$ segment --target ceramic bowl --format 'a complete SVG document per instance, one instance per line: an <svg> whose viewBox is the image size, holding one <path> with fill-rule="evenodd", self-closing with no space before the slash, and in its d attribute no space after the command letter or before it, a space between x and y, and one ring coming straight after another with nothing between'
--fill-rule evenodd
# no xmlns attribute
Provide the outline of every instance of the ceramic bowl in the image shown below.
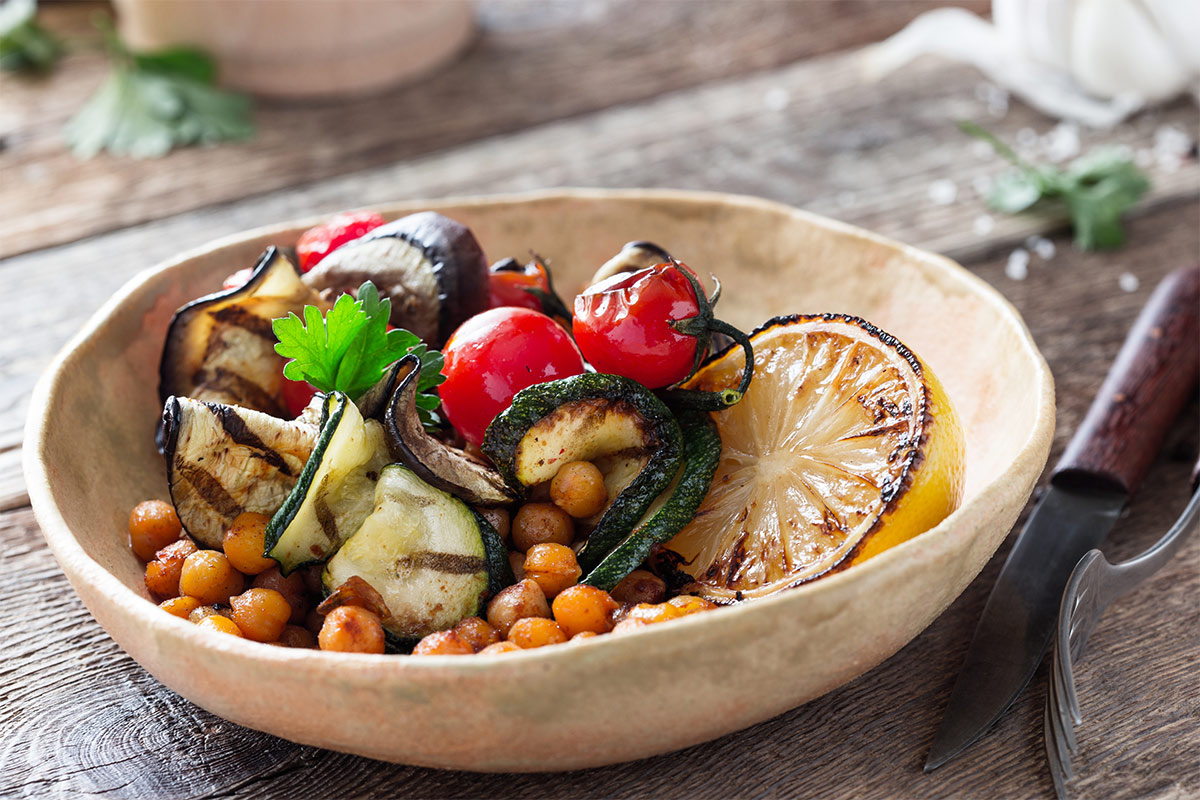
<svg viewBox="0 0 1200 800"><path fill-rule="evenodd" d="M407 764L485 771L570 770L635 759L699 743L768 719L853 679L898 651L945 609L980 571L1019 515L1047 459L1054 421L1053 383L1048 369L1017 312L992 288L949 260L842 224L760 199L705 193L575 190L529 195L403 203L381 209L391 217L430 207L470 225L492 260L535 250L552 261L560 290L572 291L627 240L650 239L682 257L701 274L716 273L724 283L721 316L747 329L775 314L832 311L861 315L902 339L939 375L966 425L966 495L961 507L936 528L863 564L766 599L700 614L631 634L495 657L374 656L288 649L212 634L156 609L143 586L143 568L126 543L129 508L145 497L167 497L163 466L151 436L162 407L156 393L157 364L171 313L184 302L219 287L224 276L253 262L267 244L292 244L312 219L240 234L183 255L139 275L113 297L57 357L35 391L26 442L26 471L33 507L52 551L94 617L131 656L168 687L223 718L294 741ZM630 708L639 710L639 725L627 725Z"/></svg>

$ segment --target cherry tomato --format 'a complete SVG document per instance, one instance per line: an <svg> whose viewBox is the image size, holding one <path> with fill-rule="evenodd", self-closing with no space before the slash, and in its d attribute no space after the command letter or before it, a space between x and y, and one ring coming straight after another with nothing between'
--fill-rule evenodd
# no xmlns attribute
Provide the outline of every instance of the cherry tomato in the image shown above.
<svg viewBox="0 0 1200 800"><path fill-rule="evenodd" d="M285 406L293 418L297 416L307 407L313 396L317 393L317 389L305 381L294 381L286 378L282 378L282 396Z"/></svg>
<svg viewBox="0 0 1200 800"><path fill-rule="evenodd" d="M700 304L692 285L680 271L685 265L661 264L627 274L619 274L592 286L576 297L573 330L576 342L586 359L601 373L617 374L634 379L650 388L660 388L682 381L692 371L699 342L696 336L684 334L671 327L671 322L697 317L700 313Z"/></svg>
<svg viewBox="0 0 1200 800"><path fill-rule="evenodd" d="M583 373L583 358L565 330L546 315L524 308L506 307L489 310L470 318L453 333L443 349L445 382L439 387L443 408L449 420L468 442L477 445L482 442L486 428L497 414L509 407L515 394L526 387Z"/></svg>
<svg viewBox="0 0 1200 800"><path fill-rule="evenodd" d="M327 222L309 229L300 236L296 248L301 272L308 272L327 255L345 243L361 237L371 230L384 224L384 220L379 214L369 211L343 213L336 215Z"/></svg>
<svg viewBox="0 0 1200 800"><path fill-rule="evenodd" d="M490 268L489 275L490 303L491 308L510 307L523 307L538 311L543 311L542 301L527 289L534 289L549 293L550 287L543 268L535 262L523 266L510 258L497 263Z"/></svg>

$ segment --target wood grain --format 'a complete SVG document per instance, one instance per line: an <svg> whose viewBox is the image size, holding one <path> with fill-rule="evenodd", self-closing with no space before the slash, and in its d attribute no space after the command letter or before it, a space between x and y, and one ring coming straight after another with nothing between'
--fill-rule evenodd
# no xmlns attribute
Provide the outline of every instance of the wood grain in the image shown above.
<svg viewBox="0 0 1200 800"><path fill-rule="evenodd" d="M972 259L1022 244L1028 236L1062 228L1063 220L1029 215L1005 217L989 213L973 184L999 174L1006 167L993 158L981 157L973 141L953 128L955 117L986 118L986 105L974 97L978 75L937 61L924 61L878 85L862 85L855 53L828 56L494 138L445 152L160 220L66 246L0 261L0 274L11 287L0 308L14 328L39 331L35 338L0 337L0 509L26 503L17 459L4 453L19 444L28 393L47 360L114 290L141 269L217 237L290 218L406 198L521 190L567 185L725 190L757 195L808 208L956 258ZM1106 133L1083 133L1083 144L1149 148L1160 125L1196 129L1196 106L1179 103ZM1155 186L1136 214L1170 206L1200 196L1200 164L1193 158L1174 171L1149 167ZM1023 130L1046 132L1053 124L1024 106L1016 105L991 127L1011 141ZM954 203L940 206L929 199L931 185L949 179L959 188ZM766 107L766 96L787 97L784 108ZM974 227L982 216L995 226L984 235ZM1177 263L1195 260L1194 246Z"/></svg>
<svg viewBox="0 0 1200 800"><path fill-rule="evenodd" d="M76 48L57 72L36 82L0 75L0 173L1 257L64 242L180 212L387 163L666 92L785 64L791 61L883 38L935 3L928 0L863 0L638 2L634 0L568 3L539 0L504 2L479 2L480 35L463 59L428 80L396 91L334 103L259 102L254 118L259 132L252 140L216 149L196 148L174 152L166 159L136 162L103 156L81 163L65 149L60 128L102 81L106 66L98 47ZM46 25L79 41L87 39L95 2L46 9ZM968 0L958 4L985 10L988 0Z"/></svg>
<svg viewBox="0 0 1200 800"><path fill-rule="evenodd" d="M31 513L24 509L0 515L0 727L8 734L0 747L0 793L19 796L214 797L485 797L498 796L661 797L802 796L871 798L1048 797L1052 791L1041 748L1041 709L1045 691L1044 669L997 728L962 757L928 776L920 768L983 603L1008 549L1004 546L966 593L922 635L889 661L845 687L759 726L670 756L585 772L539 776L476 775L400 767L295 745L225 723L165 690L120 652L85 612L40 541ZM1077 673L1084 716L1073 793L1080 798L1182 798L1200 793L1200 767L1190 755L1200 749L1200 699L1193 690L1200 589L1200 539L1192 537L1178 557L1134 594L1113 606L1097 629ZM1179 223L1200 213L1196 202L1147 215L1132 225L1133 248L1114 254L1077 254L1059 237L1060 256L1050 263L1035 264L1027 281L1004 278L1004 256L973 262L972 270L1004 291L1025 317L1059 381L1058 453L1079 422L1154 282L1197 248L1196 234ZM1110 559L1125 558L1147 547L1164 531L1185 503L1188 474L1200 440L1195 399L1174 426L1139 495L1105 547ZM1142 287L1129 294L1116 289L1116 277L1127 269L1142 277Z"/></svg>
<svg viewBox="0 0 1200 800"><path fill-rule="evenodd" d="M1156 288L1132 328L1086 416L1055 469L1054 482L1132 494L1138 488L1164 437L1186 402L1196 392L1200 366L1200 266L1173 270Z"/></svg>

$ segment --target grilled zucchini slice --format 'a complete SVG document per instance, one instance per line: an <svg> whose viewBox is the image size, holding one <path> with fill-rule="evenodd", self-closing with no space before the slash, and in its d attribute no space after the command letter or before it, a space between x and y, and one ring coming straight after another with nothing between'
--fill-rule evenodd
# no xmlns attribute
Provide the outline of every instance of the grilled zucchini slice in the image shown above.
<svg viewBox="0 0 1200 800"><path fill-rule="evenodd" d="M307 414L289 421L242 407L170 396L164 406L162 429L169 490L181 522L189 534L208 548L221 549L224 533L239 514L249 511L273 516L291 492L318 439L318 424Z"/></svg>
<svg viewBox="0 0 1200 800"><path fill-rule="evenodd" d="M634 529L601 560L580 582L609 591L646 560L655 546L669 540L693 519L711 484L717 468L722 450L722 443L715 425L707 414L692 414L683 419L681 425L684 443L683 462L669 488L655 500Z"/></svg>
<svg viewBox="0 0 1200 800"><path fill-rule="evenodd" d="M373 511L327 563L322 578L326 591L332 591L356 575L377 591L388 608L383 625L392 639L410 640L451 627L460 620L480 613L490 594L513 580L501 540L492 528L459 499L426 483L405 466L394 464L383 469L375 487ZM509 568L507 579L501 573Z"/></svg>
<svg viewBox="0 0 1200 800"><path fill-rule="evenodd" d="M678 423L663 403L642 384L620 376L590 373L532 386L516 394L510 407L495 418L487 430L482 449L513 488L522 493L553 478L562 464L578 460L595 461L607 474L606 483L615 497L600 517L577 558L585 573L596 567L605 556L629 535L656 497L668 487L679 469L683 441ZM619 474L626 476L617 485L610 478Z"/></svg>
<svg viewBox="0 0 1200 800"><path fill-rule="evenodd" d="M284 575L305 564L325 561L358 529L373 507L376 482L382 469L390 461L381 425L375 420L364 420L357 407L343 392L332 392L324 399L319 436L311 454L290 494L268 524L265 536L266 555L278 561Z"/></svg>

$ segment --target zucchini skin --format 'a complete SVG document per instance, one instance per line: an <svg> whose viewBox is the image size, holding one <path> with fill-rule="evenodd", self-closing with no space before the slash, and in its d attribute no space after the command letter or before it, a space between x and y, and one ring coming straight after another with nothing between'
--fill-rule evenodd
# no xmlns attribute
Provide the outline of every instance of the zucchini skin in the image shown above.
<svg viewBox="0 0 1200 800"><path fill-rule="evenodd" d="M675 476L682 456L683 444L679 424L663 402L640 383L621 376L596 373L585 373L571 377L529 387L516 394L509 408L497 416L489 426L481 449L496 466L509 485L523 494L526 488L516 474L515 456L524 437L535 424L563 405L590 399L602 399L615 403L627 403L643 418L649 438L650 456L648 462L633 481L616 497L600 519L585 545L578 553L579 564L587 573L629 534L657 496L667 488Z"/></svg>
<svg viewBox="0 0 1200 800"><path fill-rule="evenodd" d="M618 544L580 581L609 592L626 576L642 564L655 546L667 542L692 520L709 489L718 466L723 445L715 425L708 414L687 414L682 421L684 444L682 474L666 503L646 522L638 526L622 541Z"/></svg>
<svg viewBox="0 0 1200 800"><path fill-rule="evenodd" d="M477 521L485 551L485 560L487 565L488 581L487 595L480 608L481 616L486 616L486 601L493 597L501 590L517 582L508 555L508 550L499 534L486 518L473 507L467 506Z"/></svg>

